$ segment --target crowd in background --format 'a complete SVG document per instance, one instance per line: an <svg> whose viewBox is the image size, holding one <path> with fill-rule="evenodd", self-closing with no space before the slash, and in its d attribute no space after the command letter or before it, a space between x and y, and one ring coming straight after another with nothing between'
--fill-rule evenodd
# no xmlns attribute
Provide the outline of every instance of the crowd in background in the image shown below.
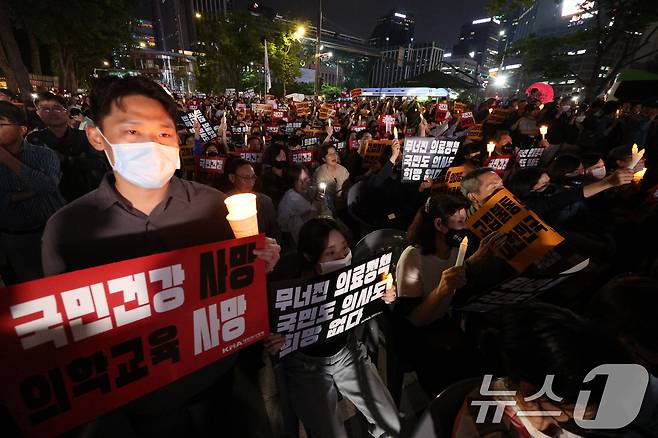
<svg viewBox="0 0 658 438"><path fill-rule="evenodd" d="M190 149L195 166L176 170L169 191L180 186L202 197L190 180L227 194L256 193L259 230L279 243L281 254L267 280L317 276L350 265L354 244L374 230L398 229L409 242L397 263L394 287L383 299L392 305L379 319L385 328L385 348L398 369L413 372L430 400L456 381L494 373L496 389L535 395L549 374L556 374L552 389L563 398L559 403L542 396L519 407L562 410L561 417L520 419L507 410L496 430L476 422L477 411L465 403L454 421L453 436L569 436L598 436L575 426L573 408L585 375L597 365L608 363L640 363L652 374L647 401L636 421L622 432L630 436L658 436L657 392L658 344L655 311L658 299L658 99L636 102L576 102L570 96L543 103L539 94L513 96L504 100L489 99L477 106L459 99L365 98L332 101L335 117L319 117L325 101L308 98L308 115L297 115L301 103L290 99L231 96L169 96L137 78L120 84L104 82L89 95L67 96L40 92L33 102L20 102L10 92L0 90L0 274L8 285L85 267L67 262L65 251L81 253L101 251L89 241L88 248L71 246L59 234L87 233L87 229L66 229L69 218L102 195L125 203L123 191L112 192L111 170L123 176L130 166L119 168L116 144L108 133L116 112L142 108L134 95L153 100L175 119L174 131L166 141ZM350 400L363 415L373 436L399 436L406 424L400 416L400 389L380 377L373 347L352 333L274 361L280 400L282 437L297 435L300 420L310 437L346 436L337 408L339 395ZM503 186L565 238L568 249L590 259L589 267L559 288L530 302L479 315L458 312L459 303L486 291L515 273L497 252L506 236L497 232L481 240L467 230L466 220ZM445 137L462 142L452 165L467 168L458 193L444 194L435 181L401 182L404 137ZM267 358L262 345L238 353L237 365L256 382ZM204 218L188 245L217 240L226 234ZM230 386L223 372L217 382L199 389L194 402L218 403L211 390ZM204 142L201 121L186 126L182 117L198 109L216 135ZM530 148L543 148L538 166L521 166L520 151ZM369 140L392 140L374 160L365 155ZM476 139L462 123L462 113L472 111L475 123L484 125ZM273 332L264 343L264 350L275 355L286 340ZM133 416L135 430L147 436L164 430ZM139 209L145 218L168 214L154 204L147 212L129 198L127 210ZM464 267L455 267L459 244L468 235L469 249ZM223 172L208 172L199 163L224 157ZM310 149L313 158L303 163L292 159L294 152ZM487 166L496 157L510 157L504 169L493 169ZM160 248L148 241L146 249L124 253L135 257ZM497 109L507 109L503 120L490 124L490 115ZM149 187L138 167L131 184ZM633 144L646 151L642 160L633 164ZM180 421L204 431L208 425L186 418ZM595 381L586 388L601 395L604 383ZM114 150L112 159L94 142L104 142ZM257 111L255 104L270 104L274 111ZM448 104L448 113L439 115L439 102ZM91 214L79 221L104 220ZM304 139L317 138L310 147ZM136 155L124 160L146 160ZM278 109L285 117L272 117Z"/></svg>

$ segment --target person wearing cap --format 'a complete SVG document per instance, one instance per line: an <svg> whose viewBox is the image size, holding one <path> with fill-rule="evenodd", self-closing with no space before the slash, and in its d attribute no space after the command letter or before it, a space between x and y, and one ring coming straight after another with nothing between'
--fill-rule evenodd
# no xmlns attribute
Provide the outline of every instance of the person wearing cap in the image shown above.
<svg viewBox="0 0 658 438"><path fill-rule="evenodd" d="M6 284L10 284L37 279L43 276L40 257L42 232L46 222L51 215L65 204L58 190L60 175L60 166L56 154L50 149L35 146L23 139L28 129L24 112L18 107L7 101L0 101L0 251L9 264L2 274Z"/></svg>

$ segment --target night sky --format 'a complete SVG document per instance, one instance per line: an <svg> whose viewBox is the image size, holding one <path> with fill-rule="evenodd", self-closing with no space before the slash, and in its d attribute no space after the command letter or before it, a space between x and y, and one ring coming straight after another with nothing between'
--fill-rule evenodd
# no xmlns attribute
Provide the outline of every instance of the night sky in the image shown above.
<svg viewBox="0 0 658 438"><path fill-rule="evenodd" d="M449 52L458 37L460 27L463 23L487 16L485 9L488 0L323 0L323 9L326 19L324 25L333 30L365 38L369 37L376 23L377 18L388 13L391 9L414 14L416 18L415 35L415 42L437 41ZM318 0L266 0L259 3L277 10L280 15L293 18L300 17L312 19L317 23ZM234 10L245 10L252 1L246 0L234 0Z"/></svg>

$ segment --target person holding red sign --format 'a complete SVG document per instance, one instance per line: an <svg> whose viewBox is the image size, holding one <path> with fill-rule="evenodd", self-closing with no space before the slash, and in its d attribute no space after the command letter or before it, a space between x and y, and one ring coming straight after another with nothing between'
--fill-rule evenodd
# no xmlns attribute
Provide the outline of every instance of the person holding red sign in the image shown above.
<svg viewBox="0 0 658 438"><path fill-rule="evenodd" d="M172 176L180 164L176 123L176 105L172 98L156 83L143 77L101 78L92 85L91 108L96 127L86 127L87 137L95 149L105 152L114 172L106 175L99 188L62 208L48 222L44 232L42 254L45 275L53 275L192 246L232 239L233 234L226 220L225 194L212 188ZM227 402L226 393L231 391L231 377L227 373L236 359L232 358L214 363L130 404L111 415L115 418L125 418L126 422L116 422L105 417L98 419L98 430L109 428L115 436L134 434L148 435L204 433L214 414L193 418L188 410L208 412ZM272 270L279 258L280 246L272 239L268 239L265 248L254 250L254 255L265 261L268 270Z"/></svg>

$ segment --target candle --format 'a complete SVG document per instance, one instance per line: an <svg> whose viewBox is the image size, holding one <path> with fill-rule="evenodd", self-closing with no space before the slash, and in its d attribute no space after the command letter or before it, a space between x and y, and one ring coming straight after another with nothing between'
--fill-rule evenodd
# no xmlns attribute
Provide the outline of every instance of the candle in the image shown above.
<svg viewBox="0 0 658 438"><path fill-rule="evenodd" d="M543 125L541 126L540 126L539 130L541 134L543 139L545 140L545 135L547 134L548 130L548 126L544 125Z"/></svg>
<svg viewBox="0 0 658 438"><path fill-rule="evenodd" d="M262 138L263 146L264 147L266 143L266 138L264 134Z"/></svg>
<svg viewBox="0 0 658 438"><path fill-rule="evenodd" d="M244 146L247 146L248 135L245 132L244 137Z"/></svg>
<svg viewBox="0 0 658 438"><path fill-rule="evenodd" d="M647 169L645 168L643 168L643 169L635 173L634 172L633 180L635 183L639 183L642 180Z"/></svg>
<svg viewBox="0 0 658 438"><path fill-rule="evenodd" d="M332 125L332 119L330 118L328 118L327 121L328 126L331 127Z"/></svg>
<svg viewBox="0 0 658 438"><path fill-rule="evenodd" d="M495 143L492 141L487 144L487 151L489 155L492 155L495 149Z"/></svg>
<svg viewBox="0 0 658 438"><path fill-rule="evenodd" d="M393 277L391 273L389 273L385 276L384 281L386 282L387 286L387 290L391 288L393 285Z"/></svg>
<svg viewBox="0 0 658 438"><path fill-rule="evenodd" d="M325 195L326 191L327 184L323 182L320 182L318 186L321 191L322 195Z"/></svg>
<svg viewBox="0 0 658 438"><path fill-rule="evenodd" d="M463 266L464 261L466 253L468 246L468 238L464 237L460 244L458 253L455 265L457 267Z"/></svg>
<svg viewBox="0 0 658 438"><path fill-rule="evenodd" d="M632 157L630 166L627 168L632 169L636 168L635 167L642 158L644 154L645 150L643 149L638 151L638 147L635 143L632 148Z"/></svg>
<svg viewBox="0 0 658 438"><path fill-rule="evenodd" d="M539 109L542 110L543 110L544 106L543 102L542 104L539 105Z"/></svg>
<svg viewBox="0 0 658 438"><path fill-rule="evenodd" d="M224 200L225 204L229 212L227 219L233 231L236 238L246 237L258 234L258 226L256 200L256 195L249 193L230 196Z"/></svg>
<svg viewBox="0 0 658 438"><path fill-rule="evenodd" d="M398 140L398 132L397 127L394 127L393 130L393 135L395 140Z"/></svg>
<svg viewBox="0 0 658 438"><path fill-rule="evenodd" d="M493 108L489 108L489 113L490 115L493 111Z"/></svg>

